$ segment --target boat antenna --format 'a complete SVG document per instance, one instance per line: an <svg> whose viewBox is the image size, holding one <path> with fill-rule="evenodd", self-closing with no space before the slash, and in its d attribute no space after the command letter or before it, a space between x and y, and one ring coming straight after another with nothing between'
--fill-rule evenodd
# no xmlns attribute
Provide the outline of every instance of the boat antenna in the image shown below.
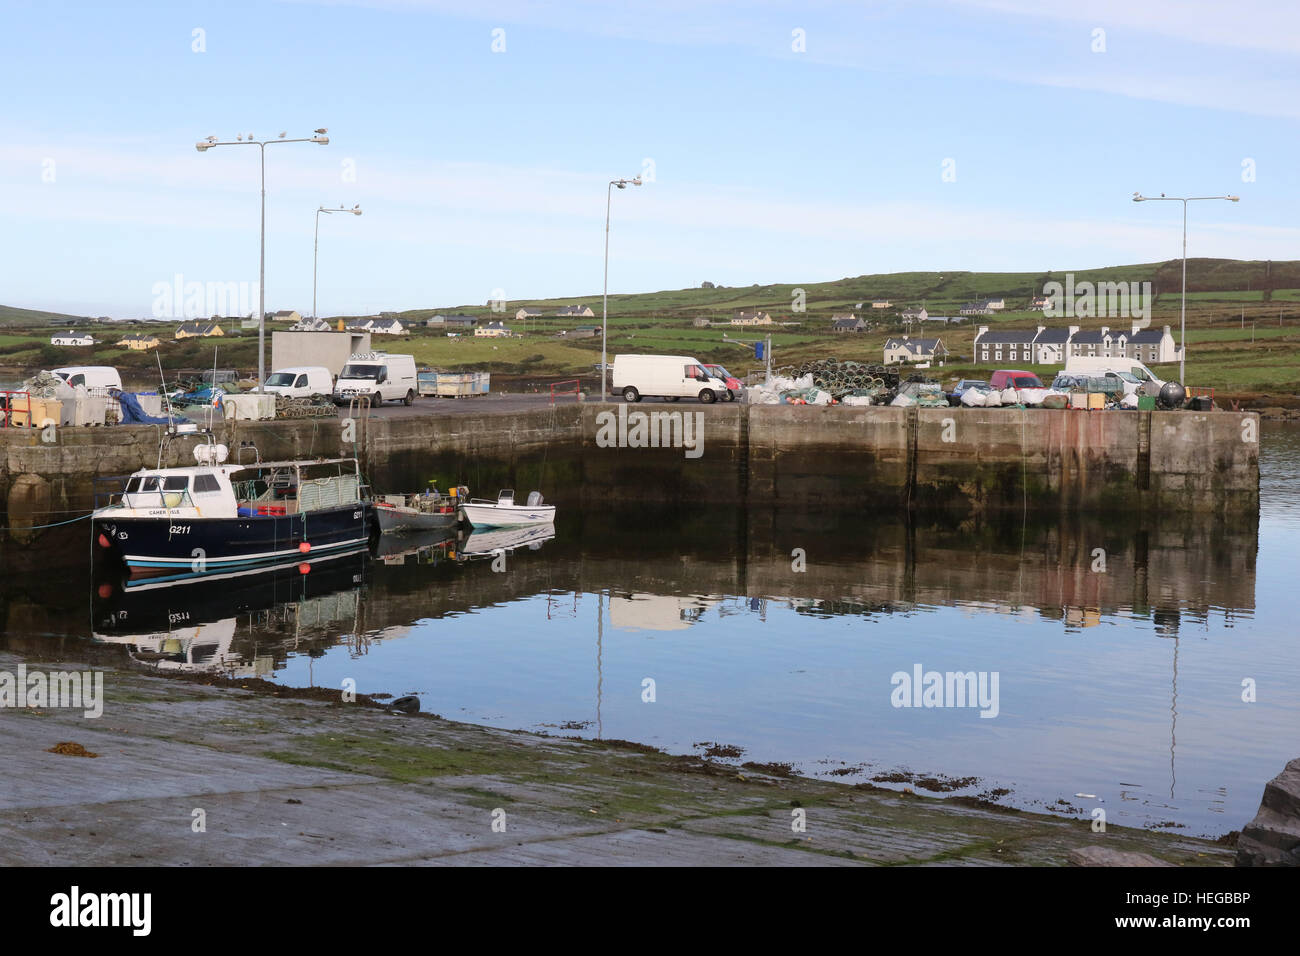
<svg viewBox="0 0 1300 956"><path fill-rule="evenodd" d="M160 376L160 395L163 405L166 409L170 431L174 429L174 423L171 404L167 392L164 372L162 367L159 351L155 350L155 356Z"/></svg>

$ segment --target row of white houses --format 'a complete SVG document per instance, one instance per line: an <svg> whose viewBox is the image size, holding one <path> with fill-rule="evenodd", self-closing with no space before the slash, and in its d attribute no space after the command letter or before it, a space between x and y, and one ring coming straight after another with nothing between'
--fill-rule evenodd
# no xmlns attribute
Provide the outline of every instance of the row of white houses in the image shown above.
<svg viewBox="0 0 1300 956"><path fill-rule="evenodd" d="M1135 322L1130 330L1103 328L1083 331L1077 325L1064 328L1050 328L1040 325L1033 329L991 329L987 326L980 326L974 341L974 362L979 363L1013 363L1047 365L1064 364L1068 357L1075 356L1134 359L1149 364L1171 363L1178 360L1178 350L1168 325L1161 329L1145 328Z"/></svg>

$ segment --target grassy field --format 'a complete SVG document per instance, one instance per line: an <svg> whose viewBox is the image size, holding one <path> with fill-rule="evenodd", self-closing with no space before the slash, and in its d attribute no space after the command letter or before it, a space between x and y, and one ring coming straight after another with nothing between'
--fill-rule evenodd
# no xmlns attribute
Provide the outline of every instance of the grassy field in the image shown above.
<svg viewBox="0 0 1300 956"><path fill-rule="evenodd" d="M622 352L686 353L743 374L762 365L749 348L723 341L723 336L751 342L771 334L776 368L828 357L880 364L885 338L904 334L901 309L924 303L931 315L956 315L961 305L974 298L1004 297L1010 309L998 315L970 317L960 325L927 324L909 330L913 336L941 338L951 354L946 366L929 371L934 378L984 377L992 368L970 363L977 327L1032 328L1038 325L1126 328L1129 320L1118 318L1047 319L1022 307L1050 281L1065 282L1065 273L911 272L862 276L821 283L784 283L738 288L696 288L610 296L608 352L611 357ZM1212 387L1249 401L1268 397L1270 405L1300 401L1300 262L1248 262L1232 260L1188 260L1188 384ZM375 347L412 353L420 365L448 369L482 369L534 383L582 376L594 384L601 338L567 338L557 333L601 324L599 294L562 299L513 301L499 314L480 304L399 312L411 335L391 341L375 338ZM255 333L204 340L172 341L170 323L88 325L106 343L89 349L57 349L49 344L55 315L0 306L0 367L25 370L71 364L115 364L139 378L155 377L158 357L169 374L211 367L215 344L218 364L251 376L257 365ZM1151 325L1169 326L1178 337L1182 263L1174 261L1075 271L1075 282L1152 282L1156 296ZM498 339L455 337L422 326L435 312L460 312L505 321L517 337ZM158 353L132 353L113 344L123 335L143 327L165 339ZM838 335L829 329L832 314L851 310L872 323L871 331ZM733 311L767 310L775 321L770 327L732 327L726 324ZM594 318L562 319L553 314L559 306L585 302L595 313ZM513 318L519 308L538 308L549 315L522 323ZM807 310L795 312L791 304L801 288ZM871 310L869 301L889 298L891 309ZM88 327L73 317L58 317L66 327ZM704 318L721 324L696 328L695 318ZM1049 379L1056 369L1038 367L1041 376Z"/></svg>

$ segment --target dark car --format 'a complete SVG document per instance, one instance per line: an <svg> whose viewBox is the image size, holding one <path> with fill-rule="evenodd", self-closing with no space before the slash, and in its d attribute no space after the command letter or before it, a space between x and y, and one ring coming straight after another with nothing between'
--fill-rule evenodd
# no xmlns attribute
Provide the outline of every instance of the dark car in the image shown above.
<svg viewBox="0 0 1300 956"><path fill-rule="evenodd" d="M989 389L989 384L986 380L965 379L961 379L948 395L950 405L958 405L962 394L967 388L976 387L985 390Z"/></svg>

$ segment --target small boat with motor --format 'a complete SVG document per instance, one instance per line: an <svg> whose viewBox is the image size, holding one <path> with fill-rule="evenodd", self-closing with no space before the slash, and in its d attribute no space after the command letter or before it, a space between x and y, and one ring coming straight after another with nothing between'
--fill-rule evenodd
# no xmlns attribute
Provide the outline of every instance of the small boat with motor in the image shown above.
<svg viewBox="0 0 1300 956"><path fill-rule="evenodd" d="M124 586L212 577L293 559L305 560L367 544L371 506L365 498L357 458L262 461L252 446L241 447L241 453L251 448L256 461L228 463L228 448L210 440L193 448L194 466L161 468L167 442L176 436L165 435L159 454L160 467L139 470L91 516L96 558L125 567Z"/></svg>
<svg viewBox="0 0 1300 956"><path fill-rule="evenodd" d="M556 506L544 504L541 493L535 490L529 494L526 504L520 505L515 503L514 489L502 489L497 500L473 499L462 504L462 509L467 521L476 528L497 527L510 527L524 525L553 523L556 512Z"/></svg>

